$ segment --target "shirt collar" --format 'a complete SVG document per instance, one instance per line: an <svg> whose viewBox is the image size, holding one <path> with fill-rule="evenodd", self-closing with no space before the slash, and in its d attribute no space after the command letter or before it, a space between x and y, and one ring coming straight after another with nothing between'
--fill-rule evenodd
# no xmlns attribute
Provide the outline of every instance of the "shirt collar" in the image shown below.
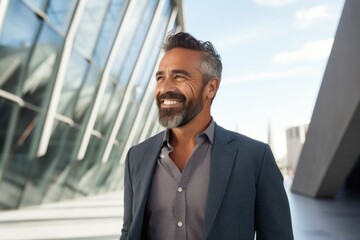
<svg viewBox="0 0 360 240"><path fill-rule="evenodd" d="M201 133L196 136L196 138L197 138L204 135L205 136L208 138L211 144L213 143L214 136L215 122L212 118L211 121L208 127ZM171 147L169 140L170 138L170 130L168 127L165 131L163 141L163 145L165 145L165 144L169 147Z"/></svg>

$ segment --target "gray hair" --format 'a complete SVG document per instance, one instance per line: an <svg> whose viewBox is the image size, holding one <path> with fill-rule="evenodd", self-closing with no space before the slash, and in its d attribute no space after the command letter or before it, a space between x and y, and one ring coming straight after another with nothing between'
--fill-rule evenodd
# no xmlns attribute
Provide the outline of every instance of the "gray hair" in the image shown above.
<svg viewBox="0 0 360 240"><path fill-rule="evenodd" d="M201 69L204 77L203 81L205 85L210 79L216 78L220 81L221 80L222 66L221 59L220 55L219 55L211 42L198 40L191 35L187 33L183 32L176 33L170 32L166 38L166 40L162 47L165 52L167 52L174 48L183 48L203 52L203 59L201 65Z"/></svg>

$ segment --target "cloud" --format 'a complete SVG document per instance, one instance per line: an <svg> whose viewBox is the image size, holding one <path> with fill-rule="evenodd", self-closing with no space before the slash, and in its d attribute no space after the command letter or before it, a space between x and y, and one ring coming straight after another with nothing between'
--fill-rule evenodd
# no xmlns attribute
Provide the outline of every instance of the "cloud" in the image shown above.
<svg viewBox="0 0 360 240"><path fill-rule="evenodd" d="M330 38L326 39L309 42L303 45L300 49L292 51L286 52L281 53L274 56L274 61L277 63L285 64L293 62L302 61L310 61L322 59L326 58L329 56L333 43L334 39Z"/></svg>
<svg viewBox="0 0 360 240"><path fill-rule="evenodd" d="M288 69L284 70L270 71L261 72L246 74L234 77L227 78L223 80L222 84L229 84L238 83L251 82L259 80L273 80L287 78L292 77L312 74L313 72L314 71L308 68L303 68L299 67L297 68Z"/></svg>
<svg viewBox="0 0 360 240"><path fill-rule="evenodd" d="M265 41L272 38L277 35L278 35L278 31L273 29L277 29L275 25L271 23L267 23L262 25L251 26L245 29L237 29L230 34L224 35L219 35L217 40L213 41L217 49L220 50L233 49L237 47L249 44L253 44L254 42L261 41Z"/></svg>
<svg viewBox="0 0 360 240"><path fill-rule="evenodd" d="M217 47L217 49L225 49L232 48L245 44L251 43L259 39L262 39L262 36L261 31L254 31L246 33L239 35L228 36L225 38L219 39L219 41L215 44Z"/></svg>
<svg viewBox="0 0 360 240"><path fill-rule="evenodd" d="M257 4L263 6L265 6L278 7L286 5L297 1L298 0L252 0Z"/></svg>
<svg viewBox="0 0 360 240"><path fill-rule="evenodd" d="M318 5L311 8L305 10L301 10L297 11L295 16L296 18L296 25L303 29L308 27L315 23L316 22L329 19L331 16L328 5Z"/></svg>

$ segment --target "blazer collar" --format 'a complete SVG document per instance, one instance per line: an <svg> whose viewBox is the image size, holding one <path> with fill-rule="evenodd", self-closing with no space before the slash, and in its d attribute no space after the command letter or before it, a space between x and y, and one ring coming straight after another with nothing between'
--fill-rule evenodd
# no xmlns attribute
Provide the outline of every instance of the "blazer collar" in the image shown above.
<svg viewBox="0 0 360 240"><path fill-rule="evenodd" d="M233 147L230 147L234 139L230 132L216 125L215 130L214 142L212 152L210 171L209 187L208 194L207 202L205 212L205 220L204 239L206 239L213 224L217 213L219 209L227 187L229 179L231 174L234 161L237 153L237 149Z"/></svg>
<svg viewBox="0 0 360 240"><path fill-rule="evenodd" d="M142 155L141 164L140 177L141 175L141 180L140 198L132 200L135 201L139 201L138 206L139 206L135 213L132 226L138 226L133 228L131 233L128 234L132 236L131 240L132 239L141 239L141 231L138 230L143 228L142 227L145 210L147 200L149 191L152 181L155 168L158 158L159 153L163 143L163 137L164 131L155 136L146 146Z"/></svg>

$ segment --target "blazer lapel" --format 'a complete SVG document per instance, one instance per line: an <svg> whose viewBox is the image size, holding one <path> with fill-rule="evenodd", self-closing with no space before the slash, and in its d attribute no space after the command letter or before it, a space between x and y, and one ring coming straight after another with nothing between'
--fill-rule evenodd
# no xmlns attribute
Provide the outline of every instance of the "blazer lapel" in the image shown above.
<svg viewBox="0 0 360 240"><path fill-rule="evenodd" d="M210 174L208 196L207 203L205 211L205 239L206 239L212 226L224 196L231 173L233 165L237 152L236 148L230 148L231 142L233 141L233 137L224 129L216 125L215 129L214 142L212 153L210 170Z"/></svg>
<svg viewBox="0 0 360 240"><path fill-rule="evenodd" d="M134 230L134 239L140 239L141 232L144 215L147 199L149 191L152 181L155 168L162 143L163 138L163 134L159 134L157 138L150 144L144 150L141 161L141 168L139 176L141 179L139 199L134 200L138 200L138 207L135 213L133 222Z"/></svg>

